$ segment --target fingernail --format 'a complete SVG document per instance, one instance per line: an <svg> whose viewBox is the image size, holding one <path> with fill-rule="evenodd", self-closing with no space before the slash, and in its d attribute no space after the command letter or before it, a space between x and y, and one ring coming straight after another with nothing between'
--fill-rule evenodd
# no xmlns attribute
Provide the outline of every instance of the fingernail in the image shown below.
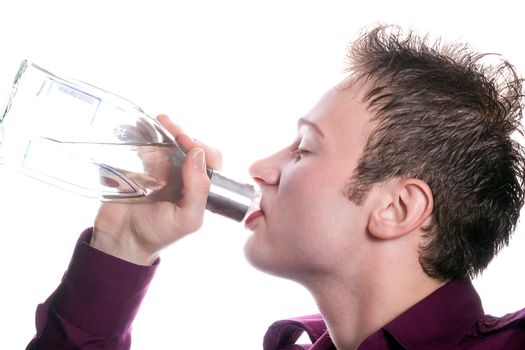
<svg viewBox="0 0 525 350"><path fill-rule="evenodd" d="M192 168L195 170L201 171L205 169L205 159L203 150L199 149L198 149L194 151L192 158Z"/></svg>

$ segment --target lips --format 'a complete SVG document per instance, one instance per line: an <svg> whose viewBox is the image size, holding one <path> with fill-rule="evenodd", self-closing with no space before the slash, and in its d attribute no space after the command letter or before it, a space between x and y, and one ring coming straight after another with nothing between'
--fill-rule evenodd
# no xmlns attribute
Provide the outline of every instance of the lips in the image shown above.
<svg viewBox="0 0 525 350"><path fill-rule="evenodd" d="M256 219L263 216L264 215L262 211L263 210L257 210L253 212L246 218L245 223L245 227L253 229Z"/></svg>

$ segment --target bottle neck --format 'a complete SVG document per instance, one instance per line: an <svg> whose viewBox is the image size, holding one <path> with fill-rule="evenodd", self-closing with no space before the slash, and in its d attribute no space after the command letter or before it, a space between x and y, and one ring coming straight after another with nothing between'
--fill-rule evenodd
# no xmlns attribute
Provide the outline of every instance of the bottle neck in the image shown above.
<svg viewBox="0 0 525 350"><path fill-rule="evenodd" d="M208 197L206 208L210 211L234 220L238 222L242 222L248 213L254 210L259 204L260 195L258 190L254 185L240 183L228 178L216 171L208 170L208 174L210 178L211 184L210 191Z"/></svg>

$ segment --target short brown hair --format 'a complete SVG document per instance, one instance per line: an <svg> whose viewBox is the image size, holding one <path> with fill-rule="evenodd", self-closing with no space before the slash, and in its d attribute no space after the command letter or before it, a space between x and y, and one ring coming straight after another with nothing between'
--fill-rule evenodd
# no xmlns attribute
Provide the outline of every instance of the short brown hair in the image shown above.
<svg viewBox="0 0 525 350"><path fill-rule="evenodd" d="M432 190L434 201L431 227L426 228L426 243L420 247L420 262L427 275L443 280L475 276L483 270L502 247L508 243L510 235L514 231L524 199L524 150L511 136L516 132L522 134L521 121L523 104L522 81L511 64L498 56L477 53L464 44L444 44L440 39L430 45L428 39L392 26L379 26L361 35L349 49L349 71L360 79L365 79L371 87L364 98L374 115L375 128L368 141L356 170L345 189L345 194L356 203L362 203L372 185L395 177L420 179L426 182ZM497 56L498 62L494 65L482 64L488 56Z"/></svg>

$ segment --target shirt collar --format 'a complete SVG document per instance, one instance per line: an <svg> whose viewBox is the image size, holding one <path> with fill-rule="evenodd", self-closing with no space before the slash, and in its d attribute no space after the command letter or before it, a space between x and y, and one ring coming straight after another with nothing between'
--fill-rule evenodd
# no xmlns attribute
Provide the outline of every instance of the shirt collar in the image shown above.
<svg viewBox="0 0 525 350"><path fill-rule="evenodd" d="M482 317L484 313L480 298L469 280L456 280L447 283L413 306L382 328L382 330L372 335L363 342L362 346L369 342L377 341L378 335L384 331L388 332L399 344L406 348L413 349L444 349L453 348L460 340L475 324L476 320ZM380 338L385 338L383 333Z"/></svg>

